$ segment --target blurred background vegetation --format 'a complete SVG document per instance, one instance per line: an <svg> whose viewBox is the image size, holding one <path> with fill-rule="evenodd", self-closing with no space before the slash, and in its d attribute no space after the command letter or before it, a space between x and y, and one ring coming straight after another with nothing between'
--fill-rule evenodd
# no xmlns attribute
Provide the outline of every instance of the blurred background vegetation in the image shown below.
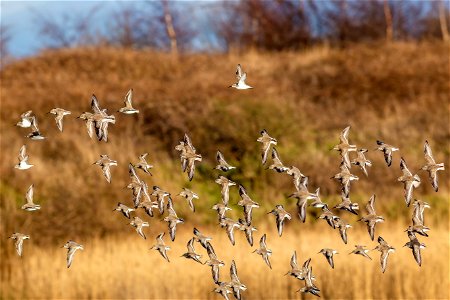
<svg viewBox="0 0 450 300"><path fill-rule="evenodd" d="M266 223L266 213L277 204L282 204L295 215L295 202L286 198L295 190L290 177L267 170L260 163L260 145L255 141L263 128L279 141L277 149L284 164L297 166L309 179L311 190L320 187L322 200L333 206L340 201L340 186L329 178L339 171L339 154L330 150L337 142L341 130L350 124L350 142L369 150L367 156L373 163L368 179L355 167L351 171L361 178L352 184L351 197L362 209L372 193L377 195L377 209L389 220L406 224L411 219L411 209L405 207L402 184L398 183L400 155L405 158L410 169L416 173L424 163L423 146L426 139L430 142L436 161L449 165L450 152L449 109L449 10L444 1L304 1L218 1L209 4L198 3L199 7L207 7L202 32L189 10L197 7L197 2L156 1L144 2L120 2L106 25L107 32L93 31L90 23L104 6L100 5L87 14L50 17L36 14L36 24L45 47L33 57L17 59L8 49L10 28L2 23L1 40L2 67L1 82L0 240L2 245L11 232L20 231L40 237L32 240L35 245L59 244L68 237L77 240L121 234L134 234L122 216L112 210L119 201L131 206L131 192L125 188L128 182L128 162L136 162L140 153L149 152L148 161L155 166L152 177L141 175L150 186L157 185L172 193L178 214L191 224L216 225L217 217L211 206L220 200L220 187L213 182L219 173L214 170L216 150L221 150L229 162L239 168L228 175L232 180L242 183L261 208L254 211L256 225ZM431 225L448 227L449 171L439 173L440 187L438 194L432 190L427 173L419 171L422 183L413 196L426 201L433 207L426 220ZM93 92L98 97L101 105L116 115L117 123L110 127L108 144L89 139L84 122L75 118L90 107L90 97ZM173 148L187 132L203 157L192 182L181 172L178 154ZM27 131L14 126L20 114L32 109L47 140L34 142L24 138ZM234 81L235 66L241 63L254 90L237 91L226 88ZM102 154L107 154L119 164L112 168L112 184L107 184L98 167L91 165ZM134 89L134 104L141 112L136 116L126 116L115 113L122 105L123 98L130 87ZM377 139L399 147L391 167L386 166L381 152L374 152ZM33 183L35 187L35 202L42 205L41 211L30 213L20 210L27 187ZM51 115L46 114L54 106L73 111L64 121L64 133L58 132ZM184 199L176 196L185 186L200 194L196 213L191 213ZM14 170L19 148L26 143L33 168L27 171ZM231 218L241 216L237 190L231 189ZM206 33L212 44L198 45L198 37ZM308 222L314 223L318 210L308 209ZM2 258L14 255L9 246L2 248ZM163 229L165 224L151 220L151 226ZM294 216L295 226L302 226Z"/></svg>

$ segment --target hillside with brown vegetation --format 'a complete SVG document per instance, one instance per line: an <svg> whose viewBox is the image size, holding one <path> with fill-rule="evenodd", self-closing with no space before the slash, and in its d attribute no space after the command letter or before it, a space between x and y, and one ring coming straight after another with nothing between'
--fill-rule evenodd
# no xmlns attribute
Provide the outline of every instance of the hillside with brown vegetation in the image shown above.
<svg viewBox="0 0 450 300"><path fill-rule="evenodd" d="M219 55L196 54L173 59L168 54L111 49L83 49L46 52L36 57L15 62L2 70L1 133L1 189L3 229L14 230L15 224L33 223L31 230L48 233L50 239L62 235L68 228L79 235L87 231L101 233L125 230L109 212L118 201L129 202L127 164L136 161L139 154L148 151L150 162L155 165L153 177L146 177L150 186L156 184L176 195L184 185L200 193L199 207L205 214L189 214L185 205L179 206L188 221L215 221L215 216L208 210L220 197L219 187L212 181L218 174L213 168L216 150L220 149L230 161L239 167L230 177L244 185L264 208L255 212L257 221L275 203L284 203L293 189L290 177L267 170L260 163L259 144L255 141L263 127L279 141L277 148L285 164L298 166L309 177L311 188L321 187L321 196L332 204L339 202L339 184L329 178L338 172L339 158L337 152L328 150L337 143L340 130L351 124L350 141L369 150L368 157L374 164L367 179L358 169L353 172L362 179L352 185L351 197L362 205L373 192L378 195L379 205L394 217L409 220L409 212L404 206L402 185L395 179L400 175L399 158L403 156L412 170L418 170L424 162L423 143L427 139L432 146L437 161L449 161L448 48L437 43L356 46L346 50L319 48L302 52L272 54L258 53ZM96 93L101 105L117 116L117 124L110 127L110 142L102 143L89 139L84 122L75 118L82 112L90 109L90 96ZM434 216L447 218L448 212L448 170L440 174L441 184L439 193L433 193L426 172L419 172L423 182L414 195L432 203ZM204 159L191 183L181 172L175 146L185 132L189 134ZM32 108L47 140L36 142L25 139L26 130L14 126L20 114ZM18 210L26 190L31 183L35 183L35 196L45 209L31 216ZM118 161L120 166L112 169L113 182L109 186L93 163L103 152ZM236 63L242 63L248 74L248 82L256 88L249 91L238 91L226 88L235 80L233 74ZM400 154L395 153L393 165L387 169L380 152L373 151L378 138L401 148ZM123 116L116 113L128 88L134 88L134 104L142 112L137 116ZM20 146L25 143L35 167L23 173L13 169ZM74 113L66 119L64 133L59 133L51 116L45 113L57 106L70 110ZM288 200L288 207L295 212L295 204ZM86 221L93 227L85 228Z"/></svg>
<svg viewBox="0 0 450 300"><path fill-rule="evenodd" d="M315 272L323 297L356 298L448 298L448 267L439 260L448 261L449 165L449 49L443 43L397 44L357 45L344 50L321 47L299 52L228 54L193 54L175 58L163 53L106 48L92 48L51 51L9 64L1 72L1 137L0 186L1 298L115 298L132 297L211 298L213 285L208 268L178 259L195 225L214 235L214 245L227 262L222 276L228 276L229 261L235 257L243 281L249 288L249 298L294 298L302 284L281 275L287 272L291 253L296 248L301 261L313 256ZM344 246L338 234L317 218L320 210L308 207L307 224L302 224L296 216L295 202L286 198L294 191L291 177L268 170L260 163L260 145L256 141L262 128L278 139L277 149L285 165L295 165L308 176L311 190L320 187L322 200L333 206L341 200L339 184L329 178L339 171L339 154L330 150L337 142L341 130L350 124L350 143L369 149L368 158L374 163L367 178L357 167L351 170L361 179L351 184L351 199L363 207L373 192L377 195L377 211L387 219L376 231L396 247L386 274L380 274L377 251L373 261L347 255L355 243L374 246L356 215L340 214L354 226L349 232L349 244ZM125 187L129 181L127 165L144 152L149 152L148 161L154 165L153 176L143 175L149 186L157 185L172 193L177 211L187 222L179 226L176 243L171 243L174 260L169 266L155 251L147 252L157 234L168 228L157 216L151 219L138 212L141 217L149 219L148 240L142 240L119 213L112 211L118 201L131 205L131 193ZM268 232L268 245L274 249L274 269L270 274L239 232L235 248L230 245L224 230L220 229L212 205L220 200L220 187L216 184L215 155L220 148L229 162L239 167L228 175L243 185L262 208L254 209L254 221L259 235ZM410 250L401 246L408 240L404 230L413 210L405 206L402 184L398 182L400 155L405 158L411 170L419 173L422 183L413 195L430 203L433 209L426 211L426 222L432 229L421 269L415 264ZM89 139L84 122L75 118L89 109L92 92L98 97L101 105L116 116L116 124L110 126L108 143ZM179 158L174 148L186 131L203 158L191 183L181 171ZM436 161L445 162L447 170L440 173L439 193L433 192L427 173L418 170L424 163L423 146L426 139L431 144ZM33 141L23 138L29 131L15 126L20 114L30 109L37 115L45 141ZM282 238L276 237L274 220L265 215L276 204L283 204L295 217L287 224ZM65 250L58 248L69 238L82 242L87 248L75 257L75 269L65 270ZM254 89L241 92L227 88L234 80L235 66L242 64ZM26 245L24 257L19 260L8 237L13 231L24 231L33 237ZM320 248L333 245L341 252L336 270L342 277L331 272L324 258L316 254ZM134 105L141 111L136 117L116 114L129 87L134 89ZM108 185L95 162L102 153L119 162L112 170L112 183ZM374 151L378 139L399 147L391 167L386 166L381 152ZM42 205L41 211L27 212L20 210L28 186L34 183L35 202ZM19 149L25 143L34 168L26 171L14 170ZM64 121L64 133L58 132L52 115L45 114L55 106L73 111ZM190 212L185 200L177 196L184 186L200 194L196 213ZM230 217L240 217L242 208L236 206L239 194L232 188ZM181 282L179 288L173 288L164 277ZM339 278L350 285L344 287L332 283ZM427 289L419 289L415 280L422 280ZM275 287L269 291L260 288L270 284ZM198 286L185 286L190 281L199 282ZM122 281L125 273L129 275L129 281Z"/></svg>

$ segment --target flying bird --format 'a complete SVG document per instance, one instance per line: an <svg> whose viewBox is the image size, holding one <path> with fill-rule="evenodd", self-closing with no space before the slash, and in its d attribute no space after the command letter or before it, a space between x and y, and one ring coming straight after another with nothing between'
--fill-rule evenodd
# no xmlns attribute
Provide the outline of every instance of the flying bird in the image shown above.
<svg viewBox="0 0 450 300"><path fill-rule="evenodd" d="M250 86L245 83L245 81L247 77L247 73L243 72L240 64L237 65L236 74L236 78L237 82L228 87L233 88L240 90L250 89L254 88Z"/></svg>
<svg viewBox="0 0 450 300"><path fill-rule="evenodd" d="M149 227L149 223L144 221L138 217L136 215L133 220L129 223L133 228L134 226L136 231L142 238L146 239L146 237L143 231L144 226L145 227Z"/></svg>
<svg viewBox="0 0 450 300"><path fill-rule="evenodd" d="M102 169L103 174L108 183L111 183L111 172L110 167L113 166L117 166L117 161L110 159L108 155L102 154L101 156L100 154L100 159L93 163L96 165L99 165Z"/></svg>
<svg viewBox="0 0 450 300"><path fill-rule="evenodd" d="M34 166L34 165L28 163L28 159L29 157L26 153L26 146L24 145L20 148L18 158L19 162L16 166L15 164L15 168L21 170L26 170Z"/></svg>
<svg viewBox="0 0 450 300"><path fill-rule="evenodd" d="M392 153L399 150L399 148L393 146L385 143L381 141L377 140L378 147L374 150L378 150L383 152L385 160L389 168L391 166L392 162Z"/></svg>
<svg viewBox="0 0 450 300"><path fill-rule="evenodd" d="M136 114L140 111L134 108L133 109L132 103L133 89L130 89L127 93L124 99L124 102L125 106L121 108L120 108L118 112L120 112L124 114Z"/></svg>
<svg viewBox="0 0 450 300"><path fill-rule="evenodd" d="M71 240L69 240L63 247L67 249L68 249L67 256L67 267L68 269L71 265L74 257L75 252L78 250L84 250L84 249L83 245L77 243Z"/></svg>
<svg viewBox="0 0 450 300"><path fill-rule="evenodd" d="M21 207L23 210L30 211L35 211L40 209L41 208L40 205L34 203L33 200L34 190L34 186L32 183L28 189L25 197L26 199L26 203Z"/></svg>
<svg viewBox="0 0 450 300"><path fill-rule="evenodd" d="M286 211L282 205L276 205L276 207L267 214L273 214L276 218L276 220L277 230L280 237L282 236L283 228L283 226L285 219L290 220L291 220L291 215Z"/></svg>
<svg viewBox="0 0 450 300"><path fill-rule="evenodd" d="M48 113L56 115L55 116L55 120L57 125L57 127L62 133L63 129L63 117L71 114L71 112L67 110L60 108L54 108Z"/></svg>
<svg viewBox="0 0 450 300"><path fill-rule="evenodd" d="M423 170L428 171L430 180L435 192L438 192L438 179L437 172L440 171L445 170L445 168L444 163L436 163L433 157L432 150L427 140L424 145L424 149L426 164L420 169Z"/></svg>
<svg viewBox="0 0 450 300"><path fill-rule="evenodd" d="M382 272L384 273L387 267L387 261L390 253L391 253L395 252L395 248L391 246L380 236L379 236L377 242L378 240L379 245L378 245L372 250L377 250L381 252L380 260Z"/></svg>
<svg viewBox="0 0 450 300"><path fill-rule="evenodd" d="M269 258L272 254L272 252L271 250L267 248L266 241L266 234L265 234L261 237L260 242L260 248L257 249L252 252L255 253L255 252L259 255L261 255L264 261L269 267L271 269L272 269L271 264Z"/></svg>
<svg viewBox="0 0 450 300"><path fill-rule="evenodd" d="M413 175L408 168L406 163L402 156L400 163L400 168L403 173L403 175L398 178L398 181L403 183L404 185L404 194L406 205L409 207L412 197L413 189L418 187L419 186L421 182L420 178L417 174Z"/></svg>
<svg viewBox="0 0 450 300"><path fill-rule="evenodd" d="M334 254L338 254L337 250L332 249L328 248L324 248L320 250L319 253L323 254L327 260L330 266L334 269L334 263L333 256Z"/></svg>
<svg viewBox="0 0 450 300"><path fill-rule="evenodd" d="M23 248L23 241L27 239L30 239L30 236L25 234L19 233L15 232L17 233L13 233L9 238L15 240L15 247L18 255L21 256L22 256Z"/></svg>
<svg viewBox="0 0 450 300"><path fill-rule="evenodd" d="M351 165L349 157L349 152L353 152L357 150L357 146L349 144L348 139L349 131L351 126L347 126L341 133L339 139L340 139L340 143L335 146L334 146L333 150L335 150L339 151L342 159L343 164L349 169L351 168Z"/></svg>
<svg viewBox="0 0 450 300"><path fill-rule="evenodd" d="M262 152L261 157L262 155L262 162L263 166L265 164L267 160L268 154L270 150L271 145L277 145L277 140L269 135L265 129L263 129L260 133L261 136L256 141L262 143L261 152Z"/></svg>
<svg viewBox="0 0 450 300"><path fill-rule="evenodd" d="M375 226L376 224L380 222L384 222L384 217L380 216L377 215L374 206L376 196L372 195L367 205L366 204L366 209L368 214L357 221L361 221L366 222L369 234L371 238L371 240L374 240Z"/></svg>
<svg viewBox="0 0 450 300"><path fill-rule="evenodd" d="M224 172L227 172L233 169L236 169L236 167L232 166L226 162L226 161L221 151L217 151L216 158L218 164L215 168L215 169L220 170Z"/></svg>
<svg viewBox="0 0 450 300"><path fill-rule="evenodd" d="M166 246L164 241L163 238L165 234L164 232L158 235L156 239L157 243L150 248L151 251L153 249L159 252L163 258L169 262L171 262L170 261L167 254L167 250L170 250L170 246Z"/></svg>
<svg viewBox="0 0 450 300"><path fill-rule="evenodd" d="M366 149L359 149L357 152L357 158L354 159L351 163L360 167L363 172L366 176L368 176L367 167L371 167L372 165L371 161L369 160L365 157L365 153L369 151Z"/></svg>

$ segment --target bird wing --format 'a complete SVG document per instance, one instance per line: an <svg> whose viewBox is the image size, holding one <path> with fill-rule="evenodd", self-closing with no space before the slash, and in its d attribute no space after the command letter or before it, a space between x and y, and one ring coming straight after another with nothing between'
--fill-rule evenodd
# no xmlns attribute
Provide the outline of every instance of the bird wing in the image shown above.
<svg viewBox="0 0 450 300"><path fill-rule="evenodd" d="M176 227L177 223L174 221L170 221L169 224L169 231L172 242L173 241L175 240L176 231Z"/></svg>
<svg viewBox="0 0 450 300"><path fill-rule="evenodd" d="M433 187L436 192L438 191L438 185L439 183L438 179L437 172L436 170L432 170L430 171L429 172L429 177L431 181L431 183Z"/></svg>
<svg viewBox="0 0 450 300"><path fill-rule="evenodd" d="M188 177L190 181L192 180L195 172L195 162L194 158L190 158L189 160L188 158Z"/></svg>
<svg viewBox="0 0 450 300"><path fill-rule="evenodd" d="M211 260L216 259L217 259L217 257L212 246L208 241L207 243L207 248L206 246L207 253Z"/></svg>
<svg viewBox="0 0 450 300"><path fill-rule="evenodd" d="M291 258L290 263L292 269L298 269L297 259L296 252L295 250Z"/></svg>
<svg viewBox="0 0 450 300"><path fill-rule="evenodd" d="M383 250L380 257L381 268L383 273L384 273L387 267L387 262L389 254L390 253L386 250Z"/></svg>
<svg viewBox="0 0 450 300"><path fill-rule="evenodd" d="M35 116L34 115L31 119L31 126L32 132L39 132L38 124L37 120Z"/></svg>
<svg viewBox="0 0 450 300"><path fill-rule="evenodd" d="M105 113L99 108L99 104L96 96L93 94L91 98L91 108L94 113L104 115Z"/></svg>
<svg viewBox="0 0 450 300"><path fill-rule="evenodd" d="M26 159L26 146L24 145L20 148L19 153L19 161L27 160Z"/></svg>
<svg viewBox="0 0 450 300"><path fill-rule="evenodd" d="M222 165L222 164L226 164L226 162L223 155L220 151L217 151L216 158L217 162Z"/></svg>
<svg viewBox="0 0 450 300"><path fill-rule="evenodd" d="M366 209L369 215L374 215L376 214L374 206L375 201L376 197L375 193L374 196L373 194L369 200L368 204L366 205Z"/></svg>
<svg viewBox="0 0 450 300"><path fill-rule="evenodd" d="M270 261L268 256L267 253L263 253L262 255L263 259L267 265L268 265L270 269L272 269Z"/></svg>
<svg viewBox="0 0 450 300"><path fill-rule="evenodd" d="M109 183L111 182L111 175L110 166L108 165L104 165L103 164L102 169L104 176Z"/></svg>
<svg viewBox="0 0 450 300"><path fill-rule="evenodd" d="M61 114L62 115L58 115L55 117L56 125L57 123L57 127L62 133L63 129L63 115Z"/></svg>
<svg viewBox="0 0 450 300"><path fill-rule="evenodd" d="M32 184L27 191L26 195L26 199L28 204L34 204L33 201L34 189L34 185Z"/></svg>
<svg viewBox="0 0 450 300"><path fill-rule="evenodd" d="M194 242L194 238L191 238L187 244L188 252L194 252L195 254Z"/></svg>
<svg viewBox="0 0 450 300"><path fill-rule="evenodd" d="M71 266L75 252L76 252L77 248L73 247L71 247L68 249L67 258L67 268L69 268Z"/></svg>
<svg viewBox="0 0 450 300"><path fill-rule="evenodd" d="M239 278L238 278L236 265L234 260L233 259L230 267L230 276L233 282L234 281L239 281Z"/></svg>
<svg viewBox="0 0 450 300"><path fill-rule="evenodd" d="M239 80L240 83L245 83L246 77L247 77L247 73L243 73Z"/></svg>
<svg viewBox="0 0 450 300"><path fill-rule="evenodd" d="M236 74L236 79L239 81L241 79L242 75L243 71L242 73L242 68L240 64L237 65Z"/></svg>
<svg viewBox="0 0 450 300"><path fill-rule="evenodd" d="M383 151L385 160L388 166L391 166L392 160L392 150L390 148L386 148L386 146Z"/></svg>
<svg viewBox="0 0 450 300"><path fill-rule="evenodd" d="M269 141L265 141L264 143L263 141L262 148L262 164L265 164L267 160L268 154L270 147L270 143Z"/></svg>
<svg viewBox="0 0 450 300"><path fill-rule="evenodd" d="M19 237L18 237L16 241L15 246L17 252L19 256L22 256L23 244L23 239Z"/></svg>
<svg viewBox="0 0 450 300"><path fill-rule="evenodd" d="M416 243L418 244L414 244L412 248L413 255L415 259L419 266L421 266L421 257L420 248L420 244Z"/></svg>
<svg viewBox="0 0 450 300"><path fill-rule="evenodd" d="M424 145L424 149L425 159L426 160L428 164L432 164L433 165L435 164L435 160L434 160L431 148L429 145L428 141L426 141Z"/></svg>
<svg viewBox="0 0 450 300"><path fill-rule="evenodd" d="M266 234L265 234L261 237L260 242L260 248L263 249L267 249L266 240Z"/></svg>
<svg viewBox="0 0 450 300"><path fill-rule="evenodd" d="M215 283L218 283L219 281L219 267L217 265L213 265L211 271L212 269L212 276Z"/></svg>
<svg viewBox="0 0 450 300"><path fill-rule="evenodd" d="M163 245L165 244L163 240L163 238L165 234L164 232L162 233L160 233L157 237L156 239L158 244Z"/></svg>
<svg viewBox="0 0 450 300"><path fill-rule="evenodd" d="M127 93L124 100L124 103L127 108L132 108L132 101L133 89L130 89Z"/></svg>
<svg viewBox="0 0 450 300"><path fill-rule="evenodd" d="M405 201L407 205L408 207L412 198L413 188L413 182L409 181L407 181L406 183L405 181L404 192Z"/></svg>
<svg viewBox="0 0 450 300"><path fill-rule="evenodd" d="M402 171L404 176L412 176L412 174L409 170L407 166L406 162L402 157L400 163L400 168Z"/></svg>
<svg viewBox="0 0 450 300"><path fill-rule="evenodd" d="M346 127L341 133L339 139L340 137L340 142L343 143L348 144L348 137L350 126Z"/></svg>
<svg viewBox="0 0 450 300"><path fill-rule="evenodd" d="M334 269L334 263L332 254L326 253L325 255L328 262L333 269Z"/></svg>

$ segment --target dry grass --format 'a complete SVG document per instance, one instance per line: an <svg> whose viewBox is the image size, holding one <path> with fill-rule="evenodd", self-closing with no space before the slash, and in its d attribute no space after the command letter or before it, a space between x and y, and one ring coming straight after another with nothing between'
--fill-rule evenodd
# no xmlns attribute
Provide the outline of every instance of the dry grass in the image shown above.
<svg viewBox="0 0 450 300"><path fill-rule="evenodd" d="M241 280L249 288L243 295L248 299L276 299L299 298L297 291L304 283L290 277L283 276L289 269L290 257L295 249L300 263L312 256L312 266L323 298L342 299L354 298L359 299L449 299L449 254L448 231L441 228L432 230L430 237L421 239L428 246L423 252L423 266L418 268L409 249L402 247L406 240L406 234L402 233L402 225L393 223L382 224L377 230L397 251L390 256L386 273L382 275L379 264L379 252L371 251L372 261L359 256L348 255L355 243L365 244L372 249L376 243L369 240L368 233L357 228L349 232L349 245L344 245L337 233L327 226L325 222L312 226L300 224L299 220L293 220L280 239L272 229L261 228L256 236L257 240L263 231L268 233L267 244L273 251L272 261L273 269L269 269L258 255L254 254L241 233L237 234L237 244L233 247L229 242L224 231L214 232L213 228L202 230L213 235L213 244L219 257L227 263L221 270L221 280L229 280L229 267L231 259L235 259ZM3 273L0 298L37 298L54 299L107 298L111 299L124 298L217 299L221 297L211 292L214 287L209 267L179 257L185 250L185 244L190 237L191 226L180 227L175 243L168 242L172 249L169 253L170 263L166 262L155 250L148 250L159 231L154 228L149 230L148 240L144 241L131 229L127 236L80 240L86 249L78 252L70 269L65 268L65 250L55 246L43 248L34 244L33 239L25 244L24 258L12 257L9 262L9 274ZM333 247L341 253L335 256L335 270L331 269L322 254L316 254L322 247ZM196 243L197 250L206 258L206 252ZM13 246L8 244L8 251L14 252Z"/></svg>

